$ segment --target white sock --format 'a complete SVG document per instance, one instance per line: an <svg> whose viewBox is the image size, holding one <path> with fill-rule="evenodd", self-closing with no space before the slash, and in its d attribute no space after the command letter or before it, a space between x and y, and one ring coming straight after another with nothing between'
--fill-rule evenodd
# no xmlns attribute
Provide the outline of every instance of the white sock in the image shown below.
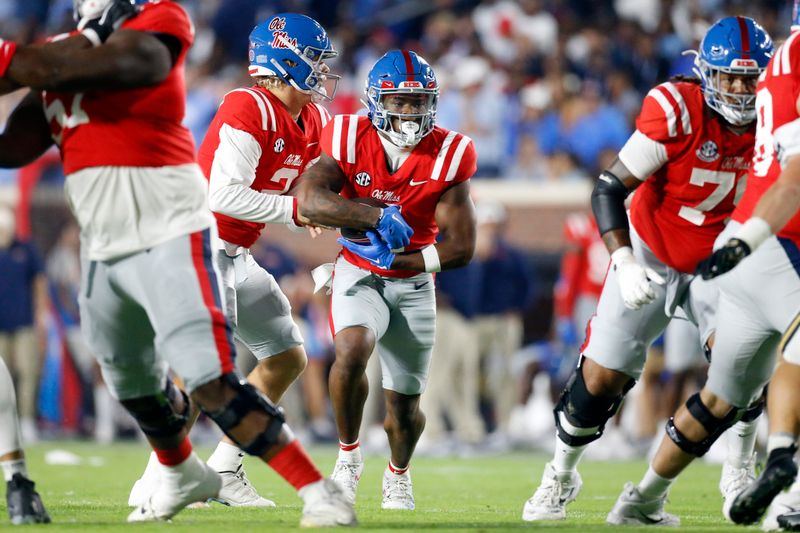
<svg viewBox="0 0 800 533"><path fill-rule="evenodd" d="M588 445L577 446L571 446L565 443L556 435L556 440L554 456L551 463L557 474L565 474L574 472L582 456L584 451Z"/></svg>
<svg viewBox="0 0 800 533"><path fill-rule="evenodd" d="M2 358L0 358L0 455L22 450L20 439L20 430L16 407L15 389L9 372Z"/></svg>
<svg viewBox="0 0 800 533"><path fill-rule="evenodd" d="M756 441L757 433L758 418L755 420L746 422L742 421L737 422L728 430L727 441L727 457L726 461L735 468L743 468L752 457Z"/></svg>
<svg viewBox="0 0 800 533"><path fill-rule="evenodd" d="M781 448L788 448L792 446L796 443L797 437L791 434L792 433L781 432L777 433L773 433L769 435L767 445L767 453L770 454L774 449Z"/></svg>
<svg viewBox="0 0 800 533"><path fill-rule="evenodd" d="M358 463L363 462L359 441L349 444L340 442L340 447L338 457L338 461L344 461L354 463ZM347 447L355 446L353 449L347 450L342 449L343 445Z"/></svg>
<svg viewBox="0 0 800 533"><path fill-rule="evenodd" d="M27 469L24 459L14 459L12 460L8 460L0 461L0 465L3 470L5 482L11 481L13 475L19 473L27 478Z"/></svg>
<svg viewBox="0 0 800 533"><path fill-rule="evenodd" d="M159 474L160 470L160 464L156 455L154 451L151 451L145 470L142 475L140 479L158 479Z"/></svg>
<svg viewBox="0 0 800 533"><path fill-rule="evenodd" d="M245 454L236 446L223 441L220 441L214 452L206 463L218 472L236 472L242 463Z"/></svg>
<svg viewBox="0 0 800 533"><path fill-rule="evenodd" d="M657 474L653 469L651 464L648 469L642 480L637 487L640 494L647 500L663 497L668 491L674 479L665 478Z"/></svg>

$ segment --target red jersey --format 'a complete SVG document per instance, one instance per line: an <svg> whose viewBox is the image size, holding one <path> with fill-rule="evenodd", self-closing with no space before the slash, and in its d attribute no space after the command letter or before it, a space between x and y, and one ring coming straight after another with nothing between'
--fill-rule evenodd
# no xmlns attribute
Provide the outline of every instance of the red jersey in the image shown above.
<svg viewBox="0 0 800 533"><path fill-rule="evenodd" d="M776 133L781 127L798 120L796 105L800 91L800 43L799 32L794 32L781 47L777 49L761 77L757 87L756 107L757 111L757 128L752 167L748 176L746 189L743 198L733 214L733 219L739 222L744 222L751 216L756 205L763 194L777 179L782 171L775 145L781 142ZM776 234L780 237L789 238L800 246L800 213L798 213Z"/></svg>
<svg viewBox="0 0 800 533"><path fill-rule="evenodd" d="M477 157L473 142L470 138L457 132L437 127L417 144L396 172L392 174L387 166L385 152L377 130L368 117L352 115L338 115L323 130L321 139L322 151L336 160L346 176L346 181L340 193L345 198L370 197L401 206L403 217L414 231L406 251L414 251L434 243L439 231L435 221L435 211L440 198L450 187L468 180L476 170ZM409 277L419 273L405 270L383 270L345 249L342 253L349 262L386 277Z"/></svg>
<svg viewBox="0 0 800 533"><path fill-rule="evenodd" d="M600 234L595 220L591 213L577 212L569 215L564 225L564 237L568 248L562 259L560 275L555 287L555 312L559 318L572 318L575 302L581 295L599 299L610 261L610 256Z"/></svg>
<svg viewBox="0 0 800 533"><path fill-rule="evenodd" d="M645 98L642 110L636 121L637 130L663 146L666 151L667 162L637 188L632 200L630 215L634 228L660 261L681 272L693 273L699 261L711 253L714 241L724 227L742 191L752 155L755 126L750 127L740 134L731 131L724 119L706 106L700 85L689 82L666 82L652 89Z"/></svg>
<svg viewBox="0 0 800 533"><path fill-rule="evenodd" d="M320 153L319 141L322 128L330 119L328 112L318 104L310 103L303 107L298 121L294 120L282 102L268 90L255 86L250 88L234 90L226 95L206 133L198 154L198 162L207 179L211 179L211 171L220 142L220 130L224 125L247 134L256 140L255 152L240 155L258 161L250 188L259 192L282 195L289 191L294 181L309 163L316 160ZM264 227L264 223L242 220L214 212L217 220L219 235L224 240L240 246L249 247L257 240ZM246 146L240 146L241 150L250 151Z"/></svg>
<svg viewBox="0 0 800 533"><path fill-rule="evenodd" d="M182 165L194 162L194 145L190 132L182 124L185 108L184 62L194 37L194 29L186 12L177 4L169 0L146 3L138 15L123 22L122 29L170 35L178 39L182 47L167 78L158 85L126 90L104 90L74 93L43 92L44 110L51 127L52 136L61 151L65 174L70 174L87 167L102 166L152 167Z"/></svg>

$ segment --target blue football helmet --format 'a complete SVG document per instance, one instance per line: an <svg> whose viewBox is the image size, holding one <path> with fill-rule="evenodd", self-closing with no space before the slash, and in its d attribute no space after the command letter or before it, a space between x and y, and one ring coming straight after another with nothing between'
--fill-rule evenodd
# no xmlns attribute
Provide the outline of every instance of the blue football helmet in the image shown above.
<svg viewBox="0 0 800 533"><path fill-rule="evenodd" d="M335 94L340 76L331 73L324 61L339 55L334 49L326 32L318 22L308 16L292 13L281 13L273 16L253 29L249 37L249 72L252 77L275 76L285 81L298 91L332 101ZM333 87L329 95L324 85L327 80L333 81Z"/></svg>
<svg viewBox="0 0 800 533"><path fill-rule="evenodd" d="M365 88L369 118L377 129L384 132L395 145L402 147L413 146L432 131L435 125L436 107L438 99L439 87L433 70L424 58L412 51L404 50L393 50L388 52L375 63L368 75ZM418 107L420 112L414 113L400 113L388 111L384 106L384 97L397 94L406 95L423 95ZM393 119L399 119L399 131L393 126Z"/></svg>
<svg viewBox="0 0 800 533"><path fill-rule="evenodd" d="M755 103L755 91L744 94L738 94L726 91L722 87L721 74L726 74L753 77L752 82L753 88L757 78L766 67L773 53L773 43L768 33L753 19L742 16L731 16L719 20L707 31L696 54L694 71L701 78L706 103L733 125L743 125L753 122L756 118Z"/></svg>

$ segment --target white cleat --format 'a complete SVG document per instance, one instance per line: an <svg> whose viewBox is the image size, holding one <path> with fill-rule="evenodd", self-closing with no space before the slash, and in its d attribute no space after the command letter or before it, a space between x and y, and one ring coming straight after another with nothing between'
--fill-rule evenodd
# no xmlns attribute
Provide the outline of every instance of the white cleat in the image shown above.
<svg viewBox="0 0 800 533"><path fill-rule="evenodd" d="M357 521L352 503L338 484L330 479L324 479L302 488L298 493L304 501L303 512L299 527L308 528L347 526L357 526Z"/></svg>
<svg viewBox="0 0 800 533"><path fill-rule="evenodd" d="M755 471L755 454L745 464L742 468L736 468L732 466L726 461L723 465L722 472L719 484L719 489L723 497L723 506L722 511L725 518L731 522L730 509L736 497L740 493L749 485L754 482L756 478Z"/></svg>
<svg viewBox="0 0 800 533"><path fill-rule="evenodd" d="M228 471L218 472L222 479L222 487L219 492L219 496L212 500L231 507L276 507L275 502L260 496L246 476L242 465L240 464L236 471Z"/></svg>
<svg viewBox="0 0 800 533"><path fill-rule="evenodd" d="M154 452L151 452L147 465L142 475L134 484L129 494L128 503L128 507L138 507L146 503L150 496L155 492L159 485L159 481L160 465Z"/></svg>
<svg viewBox="0 0 800 533"><path fill-rule="evenodd" d="M395 510L415 510L415 504L411 479L409 470L402 474L398 474L394 473L387 467L384 473L382 485L382 491L383 497L381 505L382 509Z"/></svg>
<svg viewBox="0 0 800 533"><path fill-rule="evenodd" d="M644 525L667 526L680 526L680 520L677 516L664 512L663 508L667 498L666 494L661 497L646 501L639 492L637 487L628 481L625 485L622 493L617 500L611 512L607 515L606 522L615 525Z"/></svg>
<svg viewBox="0 0 800 533"><path fill-rule="evenodd" d="M549 461L545 466L540 485L531 497L525 503L522 516L523 521L562 520L566 518L566 505L576 499L582 486L582 479L577 471L571 473L568 479L561 479Z"/></svg>
<svg viewBox="0 0 800 533"><path fill-rule="evenodd" d="M181 510L194 502L207 500L218 496L222 483L221 477L210 467L198 458L193 451L189 458L178 466L169 468L164 467L160 478L161 482L156 490L145 503L137 507L128 517L127 522L167 521Z"/></svg>
<svg viewBox="0 0 800 533"><path fill-rule="evenodd" d="M330 479L334 480L339 486L351 504L355 503L356 492L363 470L364 466L363 462L354 462L341 460L337 460L332 474Z"/></svg>
<svg viewBox="0 0 800 533"><path fill-rule="evenodd" d="M764 531L777 531L781 529L776 520L780 515L791 512L800 511L800 491L790 491L780 493L774 499L768 508L762 523L761 529Z"/></svg>

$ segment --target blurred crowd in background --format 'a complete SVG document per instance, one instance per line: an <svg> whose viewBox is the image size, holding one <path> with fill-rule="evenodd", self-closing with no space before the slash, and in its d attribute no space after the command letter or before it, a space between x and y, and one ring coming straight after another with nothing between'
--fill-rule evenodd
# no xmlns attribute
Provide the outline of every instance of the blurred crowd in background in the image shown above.
<svg viewBox="0 0 800 533"><path fill-rule="evenodd" d="M343 77L335 101L328 105L331 114L360 112L365 75L374 61L390 48L404 47L416 50L433 65L442 86L436 122L473 137L479 154L477 180L584 181L607 166L632 132L643 97L651 87L676 74L691 75L693 57L681 53L695 48L710 23L723 16L742 13L757 19L777 42L788 36L790 1L770 0L180 0L196 24L196 41L189 55L186 123L199 144L224 94L247 84L247 37L253 26L278 11L297 11L314 17L328 30L340 55L330 66ZM502 204L479 204L479 245L473 265L438 276L440 321L429 392L422 397L429 424L420 451L443 453L507 447L523 441L531 445L540 429L552 441L551 415L545 412L531 425L531 396L550 406L549 393L533 394L534 376L541 370L556 391L574 365L585 321L553 310L553 291L563 257L515 248L502 239L507 214ZM46 240L34 231L48 223L33 224L32 240L0 240L0 309L17 309L13 318L0 311L0 345L18 382L23 428L29 441L41 434L93 436L105 442L133 431L110 400L80 335L76 301L80 276L78 227L61 221ZM310 363L301 381L284 402L295 427L303 427L309 439L324 441L335 438L327 397L326 374L333 357L328 321L328 296L313 292L309 268L269 242L269 231L253 254L281 283L303 328ZM29 42L73 29L72 0L0 0L0 37ZM54 156L34 170L40 189L59 188L64 178ZM0 190L7 192L26 179L25 171L0 170ZM14 106L14 97L0 98L0 124ZM14 216L0 215L0 233L13 231ZM658 368L650 372L657 388L668 376ZM5 282L8 274L26 282L25 289ZM0 202L13 209L18 199L13 193ZM380 407L376 404L366 423L378 421Z"/></svg>

